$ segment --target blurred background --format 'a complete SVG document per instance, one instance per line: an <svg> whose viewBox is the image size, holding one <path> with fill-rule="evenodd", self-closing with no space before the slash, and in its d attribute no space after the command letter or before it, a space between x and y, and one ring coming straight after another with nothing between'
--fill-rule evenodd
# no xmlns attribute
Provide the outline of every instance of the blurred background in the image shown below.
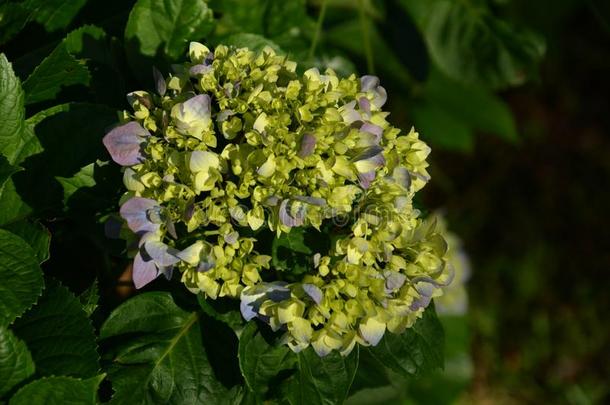
<svg viewBox="0 0 610 405"><path fill-rule="evenodd" d="M610 404L610 293L610 191L610 63L610 1L602 0L211 0L206 3L213 12L208 29L191 39L213 44L222 42L254 47L273 46L306 67L331 68L342 74L377 74L389 93L390 121L408 131L413 125L431 146L430 169L432 180L421 193L421 206L443 214L448 227L455 235L453 247L460 271L455 291L436 305L446 330L446 370L409 382L389 374L382 388L368 388L366 379L357 382L362 389L348 401L353 404L394 403L443 404L449 403L506 404ZM128 108L123 95L136 88L152 88L148 65L154 64L164 71L184 54L161 48L144 49L146 39L133 36L125 26L135 1L92 0L50 1L44 6L30 7L41 2L1 0L0 5L0 44L22 80L72 30L88 23L103 28L106 36L96 35L77 49L67 41L69 53L91 69L92 77L85 88L76 80L63 84L50 105L44 95L28 104L28 115L63 100L97 102L118 109ZM98 197L75 203L68 208L78 215L46 223L53 235L51 258L45 265L47 274L57 275L75 291L82 291L98 276L103 301L114 302L129 291L117 290L117 266L110 266L108 242L93 214L102 208L114 209L117 193L97 186ZM80 274L63 274L81 267ZM43 209L53 211L53 203Z"/></svg>

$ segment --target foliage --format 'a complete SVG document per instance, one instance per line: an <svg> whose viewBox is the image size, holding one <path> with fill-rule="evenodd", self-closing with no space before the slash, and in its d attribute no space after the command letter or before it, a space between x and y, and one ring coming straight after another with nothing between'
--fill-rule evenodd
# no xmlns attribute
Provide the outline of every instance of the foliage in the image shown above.
<svg viewBox="0 0 610 405"><path fill-rule="evenodd" d="M183 295L181 283L157 281L149 288L172 292L145 292L128 299L132 291L117 280L130 281L121 246L103 234L111 229L122 176L108 161L101 139L125 106L126 89L153 88L152 65L164 71L184 59L189 41L230 44L258 49L269 46L305 67L331 68L342 74L378 72L389 91L408 95L391 106L393 112L408 110L410 115L395 114L397 118L416 125L432 146L467 152L473 150L478 135L491 135L513 142L519 138L510 111L494 91L532 79L545 46L537 36L503 19L488 2L416 1L359 2L290 0L236 1L138 0L134 2L90 0L67 1L11 0L0 3L0 41L4 52L0 57L0 340L0 400L11 404L42 403L256 403L283 400L292 404L350 402L372 389L385 389L405 377L412 383L414 374L426 374L442 366L442 330L432 308L404 335L387 335L377 348L356 350L346 357L334 352L320 359L311 348L296 354L278 341L280 337L256 319L244 324L235 305ZM285 270L307 271L311 245L331 243L294 231L280 239L267 235L273 245L273 265Z"/></svg>

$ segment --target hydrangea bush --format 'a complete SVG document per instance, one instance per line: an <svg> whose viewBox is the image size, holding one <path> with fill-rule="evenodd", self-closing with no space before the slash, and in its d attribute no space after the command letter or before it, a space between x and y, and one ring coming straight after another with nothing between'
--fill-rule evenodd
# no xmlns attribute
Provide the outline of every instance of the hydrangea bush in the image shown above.
<svg viewBox="0 0 610 405"><path fill-rule="evenodd" d="M300 74L296 63L266 47L261 52L221 45L211 50L201 43L191 42L188 62L173 66L173 73L165 77L155 70L156 92L134 91L126 96L133 110L122 113L120 125L109 131L103 141L113 160L122 167L126 190L119 205L124 224L121 233L133 258L133 281L139 289L161 275L171 278L176 271L185 287L212 300L225 296L240 301L241 314L246 321L257 318L283 334L281 341L297 353L311 345L319 357L335 350L346 356L358 345L376 346L386 331L397 334L412 326L430 303L452 279L452 266L447 265L447 244L434 218L426 218L413 204L414 195L429 181L426 158L431 150L412 128L408 134L391 125L383 108L388 95L375 76L341 78L329 68L322 74L315 67ZM304 266L276 266L272 257L274 241L306 235L328 243L317 243L299 257Z"/></svg>

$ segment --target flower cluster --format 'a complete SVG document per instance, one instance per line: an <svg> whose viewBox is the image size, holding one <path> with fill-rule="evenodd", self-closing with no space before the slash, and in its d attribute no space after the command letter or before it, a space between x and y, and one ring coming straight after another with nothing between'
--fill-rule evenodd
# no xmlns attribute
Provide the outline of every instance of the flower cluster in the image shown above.
<svg viewBox="0 0 610 405"><path fill-rule="evenodd" d="M156 94L137 90L127 96L133 112L122 114L123 124L108 132L103 141L114 161L123 166L126 191L119 211L131 233L134 252L133 279L138 288L162 274L170 277L172 269L177 269L186 288L214 299L225 296L240 299L244 319L260 318L275 330L285 330L284 341L296 352L311 345L321 357L335 349L346 355L358 344L377 345L386 330L397 333L412 325L432 299L451 281L450 266L446 265L447 244L432 220L423 219L411 203L414 195L429 179L426 160L430 150L413 129L405 135L386 121L388 113L381 110L388 95L375 76L339 78L330 68L322 74L315 68L298 75L295 63L267 48L258 53L220 45L212 51L200 43L190 44L190 62L174 67L174 72L166 78L155 72ZM265 230L278 239L298 227L315 233L330 221L346 217L351 219L333 229L331 248L311 254L311 267L294 282L283 281L256 236Z"/></svg>

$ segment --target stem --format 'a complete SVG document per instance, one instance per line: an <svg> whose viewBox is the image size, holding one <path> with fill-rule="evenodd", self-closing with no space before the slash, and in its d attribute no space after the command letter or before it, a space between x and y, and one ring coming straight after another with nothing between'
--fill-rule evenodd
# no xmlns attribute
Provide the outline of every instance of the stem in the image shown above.
<svg viewBox="0 0 610 405"><path fill-rule="evenodd" d="M310 49L308 57L309 59L313 58L317 45L322 29L322 25L325 17L327 4L327 0L322 0L320 12L317 21L316 28Z"/></svg>
<svg viewBox="0 0 610 405"><path fill-rule="evenodd" d="M373 56L370 39L369 24L366 18L364 4L364 0L359 0L359 8L360 22L363 40L363 44L367 65L367 69L369 74L374 74L375 69Z"/></svg>

